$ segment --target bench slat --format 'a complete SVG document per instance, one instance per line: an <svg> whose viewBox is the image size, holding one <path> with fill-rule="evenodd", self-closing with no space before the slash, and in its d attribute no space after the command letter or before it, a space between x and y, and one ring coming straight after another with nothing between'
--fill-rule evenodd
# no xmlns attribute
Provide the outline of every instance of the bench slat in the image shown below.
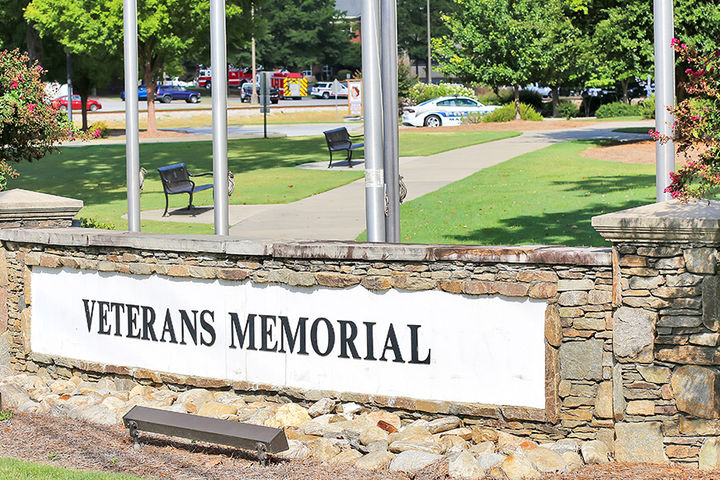
<svg viewBox="0 0 720 480"><path fill-rule="evenodd" d="M139 406L135 406L123 416L123 424L130 429L130 422L135 422L137 430L172 436L254 450L258 443L264 444L269 452L273 453L287 450L288 444L284 431L281 429L212 418Z"/></svg>

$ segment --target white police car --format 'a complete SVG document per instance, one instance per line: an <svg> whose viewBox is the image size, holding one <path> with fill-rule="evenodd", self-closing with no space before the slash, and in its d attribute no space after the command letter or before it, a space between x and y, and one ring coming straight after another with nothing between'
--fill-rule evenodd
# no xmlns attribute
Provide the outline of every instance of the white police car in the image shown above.
<svg viewBox="0 0 720 480"><path fill-rule="evenodd" d="M406 107L403 109L402 124L420 127L434 127L454 125L461 125L463 117L471 113L484 115L496 109L501 108L500 106L487 106L473 99L467 97L449 96L432 99L412 107Z"/></svg>

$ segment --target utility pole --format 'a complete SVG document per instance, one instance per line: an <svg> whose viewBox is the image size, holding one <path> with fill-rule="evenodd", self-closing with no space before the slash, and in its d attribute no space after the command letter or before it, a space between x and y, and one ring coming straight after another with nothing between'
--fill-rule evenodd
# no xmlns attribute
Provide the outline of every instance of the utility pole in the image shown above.
<svg viewBox="0 0 720 480"><path fill-rule="evenodd" d="M128 231L133 232L141 232L140 209L139 163L138 78L137 12L137 5L136 0L124 0L123 9L124 35L124 71L125 105L126 155L126 169L128 220Z"/></svg>
<svg viewBox="0 0 720 480"><path fill-rule="evenodd" d="M250 104L258 104L257 86L256 79L257 74L256 65L256 45L254 33L251 40L251 52L252 74L252 90ZM251 15L252 27L254 30L254 2L251 6Z"/></svg>
<svg viewBox="0 0 720 480"><path fill-rule="evenodd" d="M397 14L396 0L381 0L381 29L382 41L381 45L382 57L382 93L384 156L384 176L386 200L385 225L385 241L391 243L400 243L399 192L399 152L398 129L398 79Z"/></svg>
<svg viewBox="0 0 720 480"><path fill-rule="evenodd" d="M428 85L432 83L432 71L431 48L431 21L430 4L430 0L427 0L427 55L426 78L426 82Z"/></svg>
<svg viewBox="0 0 720 480"><path fill-rule="evenodd" d="M216 235L229 235L228 188L227 137L227 65L225 0L210 0L211 71L212 83L214 87L212 91L212 142L213 164L214 204L214 223Z"/></svg>
<svg viewBox="0 0 720 480"><path fill-rule="evenodd" d="M674 133L673 128L674 116L668 111L668 107L675 104L675 79L674 72L675 64L674 51L671 43L674 27L673 0L654 0L654 34L656 97L656 129L661 135L671 137ZM656 142L656 196L657 202L671 200L671 195L663 190L671 183L669 175L675 168L675 143L671 140L663 144Z"/></svg>
<svg viewBox="0 0 720 480"><path fill-rule="evenodd" d="M73 120L72 115L72 92L71 69L71 55L69 51L66 51L66 58L67 80L67 96L68 107L67 109L68 119L71 124Z"/></svg>

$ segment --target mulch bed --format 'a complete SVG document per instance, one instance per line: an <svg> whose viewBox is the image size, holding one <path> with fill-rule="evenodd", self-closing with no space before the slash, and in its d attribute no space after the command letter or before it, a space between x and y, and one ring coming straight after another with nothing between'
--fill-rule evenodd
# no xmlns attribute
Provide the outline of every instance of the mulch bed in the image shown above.
<svg viewBox="0 0 720 480"><path fill-rule="evenodd" d="M387 472L370 472L348 467L336 466L305 460L286 461L272 457L268 467L261 466L252 452L178 440L157 435L141 434L142 447L134 450L127 431L121 426L102 426L55 416L18 413L12 419L0 422L0 455L68 468L131 474L146 478L191 480L222 479L276 479L280 480L329 479L359 480L363 479L398 480L408 479L407 475ZM588 467L564 475L545 475L545 480L720 480L720 471L706 472L673 464L665 466L645 464L612 464ZM448 479L446 464L436 463L415 475L416 480Z"/></svg>

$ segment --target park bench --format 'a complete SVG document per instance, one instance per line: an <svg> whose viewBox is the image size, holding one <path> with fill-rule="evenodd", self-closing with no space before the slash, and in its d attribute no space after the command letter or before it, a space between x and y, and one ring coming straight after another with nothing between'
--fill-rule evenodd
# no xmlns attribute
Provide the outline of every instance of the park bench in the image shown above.
<svg viewBox="0 0 720 480"><path fill-rule="evenodd" d="M358 138L362 138L362 135L350 135L345 127L328 130L323 132L324 133L330 155L330 161L328 168L332 168L333 156L333 152L342 151L347 151L346 159L347 159L349 167L352 167L352 154L353 150L358 149L365 145L362 143L353 143L353 139Z"/></svg>
<svg viewBox="0 0 720 480"><path fill-rule="evenodd" d="M189 177L210 176L214 175L212 173L194 174L189 173L184 162L163 167L157 169L160 175L166 199L166 204L163 216L167 216L169 201L169 195L186 193L189 194L189 199L188 210L193 208L192 201L194 193L208 189L213 188L213 184L209 184L197 186Z"/></svg>
<svg viewBox="0 0 720 480"><path fill-rule="evenodd" d="M267 453L277 453L288 449L288 442L283 429L274 428L228 420L223 420L190 414L180 413L140 406L135 406L123 416L123 423L128 430L135 446L139 448L138 437L138 431L142 431L206 442L253 450L257 451L259 459L263 465L267 465Z"/></svg>

